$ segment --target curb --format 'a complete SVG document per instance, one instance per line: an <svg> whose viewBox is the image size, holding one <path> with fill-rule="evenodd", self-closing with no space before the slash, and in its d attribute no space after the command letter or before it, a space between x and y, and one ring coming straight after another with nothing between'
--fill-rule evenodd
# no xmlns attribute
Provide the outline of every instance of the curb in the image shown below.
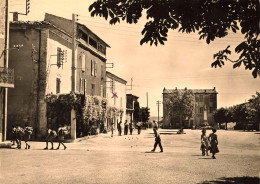
<svg viewBox="0 0 260 184"><path fill-rule="evenodd" d="M0 148L11 148L11 143L7 142L0 142Z"/></svg>

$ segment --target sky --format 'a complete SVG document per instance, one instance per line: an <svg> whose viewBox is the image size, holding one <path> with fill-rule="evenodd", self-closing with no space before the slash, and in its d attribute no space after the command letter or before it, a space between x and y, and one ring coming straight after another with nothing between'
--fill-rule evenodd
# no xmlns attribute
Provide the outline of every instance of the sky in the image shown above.
<svg viewBox="0 0 260 184"><path fill-rule="evenodd" d="M168 36L168 40L165 45L151 46L148 44L139 45L142 38L141 32L146 21L144 15L137 24L127 24L123 22L115 25L111 25L104 18L96 17L91 17L88 9L90 4L95 1L89 0L30 0L30 12L27 16L19 15L19 20L34 20L43 21L45 12L72 20L72 13L78 14L78 22L84 24L112 47L107 49L107 63L114 63L114 68L108 69L107 70L128 81L127 85L131 85L131 78L133 78L133 85L132 90L127 90L127 93L133 94L139 97L139 102L141 107L149 106L151 116L158 116L158 108L156 101L162 101L162 93L164 88L169 89L182 89L186 87L189 89L211 89L215 87L218 94L217 104L218 108L223 107L227 107L238 104L243 103L252 97L257 91L260 92L260 78L254 79L250 71L241 66L240 68L234 69L231 63L226 62L224 67L220 68L211 68L214 54L230 45L232 54L231 58L236 59L237 55L234 51L235 46L239 44L243 39L243 35L230 32L228 36L216 40L208 45L205 40L199 40L199 33L188 34L170 30ZM25 13L25 0L9 0L9 12L17 11L21 13ZM162 117L162 103L159 107L159 116ZM12 20L11 12L8 19ZM147 93L148 95L148 104L147 101Z"/></svg>

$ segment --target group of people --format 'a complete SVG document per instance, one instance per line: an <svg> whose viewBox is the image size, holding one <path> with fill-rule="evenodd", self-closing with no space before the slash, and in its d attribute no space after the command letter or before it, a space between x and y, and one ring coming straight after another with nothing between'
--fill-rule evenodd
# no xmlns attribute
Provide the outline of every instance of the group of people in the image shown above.
<svg viewBox="0 0 260 184"><path fill-rule="evenodd" d="M219 152L218 145L218 141L216 133L216 129L214 128L212 128L212 132L209 136L208 138L206 135L206 129L202 129L201 142L201 146L202 156L208 156L208 151L209 149L212 154L212 158L215 159L216 159L215 154Z"/></svg>
<svg viewBox="0 0 260 184"><path fill-rule="evenodd" d="M52 143L51 144L51 148L49 149L54 149L53 146L53 139L58 136L58 143L59 143L57 148L55 149L59 149L61 144L62 145L63 145L65 151L67 147L65 146L64 141L64 140L66 133L67 129L66 131L65 127L63 127L60 125L57 131L57 132L54 130L49 128L47 131L46 143L46 147L43 149L48 149L48 142Z"/></svg>
<svg viewBox="0 0 260 184"><path fill-rule="evenodd" d="M17 146L16 148L21 149L21 145L23 139L26 145L25 149L30 149L30 144L29 146L28 142L30 139L30 137L33 131L33 128L29 126L26 123L24 128L23 128L18 125L14 126L12 126L12 137L11 139L12 145L15 145L16 142Z"/></svg>
<svg viewBox="0 0 260 184"><path fill-rule="evenodd" d="M131 120L130 123L126 120L125 119L124 128L124 135L128 135L128 128L131 136L132 135L134 127L133 123ZM117 127L118 131L118 135L121 136L122 132L122 121L120 121L119 123L118 121Z"/></svg>

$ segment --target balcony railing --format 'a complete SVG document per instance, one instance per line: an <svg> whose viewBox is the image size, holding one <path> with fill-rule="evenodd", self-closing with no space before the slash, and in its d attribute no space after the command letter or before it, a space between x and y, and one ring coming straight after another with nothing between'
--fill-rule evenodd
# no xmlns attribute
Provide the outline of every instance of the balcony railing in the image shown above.
<svg viewBox="0 0 260 184"><path fill-rule="evenodd" d="M7 68L1 67L0 68L0 87L14 88L14 69Z"/></svg>

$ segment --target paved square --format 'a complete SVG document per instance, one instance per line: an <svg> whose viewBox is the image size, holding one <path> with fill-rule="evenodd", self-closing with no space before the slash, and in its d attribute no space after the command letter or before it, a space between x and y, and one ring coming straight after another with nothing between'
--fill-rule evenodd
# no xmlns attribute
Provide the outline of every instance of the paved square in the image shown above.
<svg viewBox="0 0 260 184"><path fill-rule="evenodd" d="M25 150L25 145L23 141L21 150L13 149L0 149L0 157L1 161L0 180L0 184L41 183L107 183L173 183L190 184L228 183L259 184L259 173L260 169L259 150L259 144L260 132L254 132L231 131L219 130L217 131L220 153L216 154L217 159L213 160L210 156L201 156L200 145L201 130L185 130L186 134L176 134L177 130L160 129L164 153L159 153L159 146L155 153L151 153L154 144L153 131L150 129L141 131L141 135L137 135L136 130L134 131L134 135L120 136L115 135L112 139L110 134L101 134L96 137L84 138L78 140L74 143L67 143L67 150L42 150L45 146L45 142L31 142L31 150ZM212 131L207 130L207 135ZM57 142L53 146L57 148Z"/></svg>

